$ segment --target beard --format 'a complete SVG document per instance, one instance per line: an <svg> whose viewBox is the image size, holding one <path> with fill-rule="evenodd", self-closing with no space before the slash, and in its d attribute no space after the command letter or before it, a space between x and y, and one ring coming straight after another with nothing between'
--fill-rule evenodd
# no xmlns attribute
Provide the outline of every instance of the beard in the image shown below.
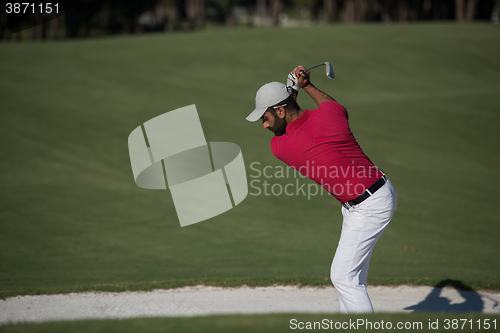
<svg viewBox="0 0 500 333"><path fill-rule="evenodd" d="M275 111L273 115L275 119L275 123L274 126L268 128L276 135L274 136L280 136L286 133L286 120L278 117Z"/></svg>

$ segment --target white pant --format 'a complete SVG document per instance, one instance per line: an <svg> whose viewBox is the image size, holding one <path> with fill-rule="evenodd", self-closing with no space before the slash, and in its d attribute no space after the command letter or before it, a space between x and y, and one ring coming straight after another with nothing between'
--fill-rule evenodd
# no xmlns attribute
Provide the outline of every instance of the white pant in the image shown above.
<svg viewBox="0 0 500 333"><path fill-rule="evenodd" d="M341 236L331 267L331 280L339 295L340 311L344 313L361 312L373 312L373 308L366 289L369 264L373 249L377 241L391 220L397 205L397 192L389 181L363 202L348 209L342 207L343 221Z"/></svg>

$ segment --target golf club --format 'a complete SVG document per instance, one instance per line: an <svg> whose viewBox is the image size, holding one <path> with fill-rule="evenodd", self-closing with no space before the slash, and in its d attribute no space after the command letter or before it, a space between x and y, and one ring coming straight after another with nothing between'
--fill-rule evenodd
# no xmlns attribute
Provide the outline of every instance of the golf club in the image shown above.
<svg viewBox="0 0 500 333"><path fill-rule="evenodd" d="M302 70L301 73L307 72L307 71L315 68L321 66L325 65L326 67L326 76L331 79L335 78L335 75L333 70L329 62L324 62L310 67L305 69L306 70Z"/></svg>

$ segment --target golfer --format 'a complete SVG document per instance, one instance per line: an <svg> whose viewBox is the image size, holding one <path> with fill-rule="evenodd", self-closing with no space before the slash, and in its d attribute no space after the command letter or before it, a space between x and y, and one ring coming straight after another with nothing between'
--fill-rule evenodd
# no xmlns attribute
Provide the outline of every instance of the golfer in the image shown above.
<svg viewBox="0 0 500 333"><path fill-rule="evenodd" d="M391 220L397 205L397 193L386 175L374 165L361 149L349 127L347 110L330 96L316 88L310 81L310 74L302 65L292 71L288 77L288 87L281 83L273 82L263 85L256 93L256 108L246 119L250 121L262 120L264 128L272 131L275 135L271 141L271 148L274 155L288 165L319 184L342 204L343 225L340 238L331 268L330 276L339 296L340 312L345 313L373 312L373 308L366 289L368 269L372 251L377 241ZM303 90L317 103L318 108L314 110L302 110L296 102L299 89Z"/></svg>

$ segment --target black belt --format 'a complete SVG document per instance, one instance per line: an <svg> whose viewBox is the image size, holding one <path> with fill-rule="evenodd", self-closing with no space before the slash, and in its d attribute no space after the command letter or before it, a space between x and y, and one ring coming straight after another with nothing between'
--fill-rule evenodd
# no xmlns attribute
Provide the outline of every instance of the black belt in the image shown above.
<svg viewBox="0 0 500 333"><path fill-rule="evenodd" d="M356 198L347 202L342 204L344 208L349 209L353 206L358 204L362 202L368 198L372 195L385 184L388 180L385 174L382 177L362 194Z"/></svg>

